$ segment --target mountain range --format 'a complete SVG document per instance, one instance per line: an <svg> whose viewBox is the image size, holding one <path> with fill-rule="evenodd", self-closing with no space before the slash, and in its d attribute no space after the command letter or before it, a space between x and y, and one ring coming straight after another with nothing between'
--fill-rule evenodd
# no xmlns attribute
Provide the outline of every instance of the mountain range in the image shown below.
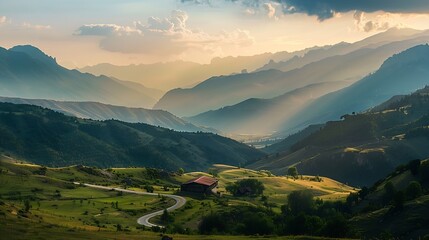
<svg viewBox="0 0 429 240"><path fill-rule="evenodd" d="M379 68L386 58L416 45L428 42L429 36L424 34L418 34L401 41L395 41L395 39L385 40L384 44L380 44L373 46L369 45L351 52L341 55L330 56L321 60L307 64L305 66L285 72L274 69L217 77L213 77L203 82L192 88L184 89L175 89L168 92L158 101L154 108L167 110L178 116L193 116L207 111L214 110L227 106L236 104L251 98L271 98L279 96L287 92L316 83L343 81L356 82ZM188 107L197 101L199 104L191 108Z"/></svg>
<svg viewBox="0 0 429 240"><path fill-rule="evenodd" d="M55 59L45 54L36 47L28 46L17 46L7 50L0 47L0 95L7 97L14 97L76 101L94 101L118 105L136 107L151 107L162 93L161 91L147 88L137 83L122 81L104 76L97 77L90 74L85 74L75 70L69 70L58 65Z"/></svg>
<svg viewBox="0 0 429 240"><path fill-rule="evenodd" d="M369 186L379 179L384 177L399 165L414 159L424 159L429 157L429 134L427 126L429 125L429 86L410 95L404 96L396 101L390 101L377 111L372 111L360 114L344 115L343 120L328 122L324 125L303 132L301 137L293 135L282 143L277 144L277 149L280 153L273 154L266 158L262 158L246 167L256 169L267 169L279 174L284 174L290 166L296 166L299 172L303 174L317 174L330 177L355 186ZM423 46L412 49L412 51L421 50ZM394 60L390 60L387 64L394 64Z"/></svg>
<svg viewBox="0 0 429 240"><path fill-rule="evenodd" d="M396 95L408 94L429 84L429 80L427 76L429 75L429 46L427 44L417 46L395 55L385 61L379 70L346 88L326 95L321 97L312 103L308 105L292 117L288 122L284 124L284 129L302 128L308 125L322 123L331 120L339 119L342 115L363 111L378 105Z"/></svg>
<svg viewBox="0 0 429 240"><path fill-rule="evenodd" d="M140 108L134 108L110 105L96 102L72 102L38 99L9 98L5 97L0 97L0 102L5 102L17 104L24 104L40 106L46 108L71 116L85 119L102 120L109 120L113 119L133 123L143 123L175 130L180 131L194 132L201 131L207 132L208 131L217 132L213 129L207 129L200 127L198 127L166 111Z"/></svg>
<svg viewBox="0 0 429 240"><path fill-rule="evenodd" d="M429 35L429 31L424 31L406 28L391 28L386 31L369 37L357 42L351 43L342 42L328 47L320 48L316 48L309 51L302 56L297 55L292 58L283 60L278 62L272 61L257 70L259 71L271 69L275 69L283 71L289 71L296 68L300 68L310 63L322 60L322 59L338 55L344 55L363 48L375 48L384 45L389 42L396 41L403 41Z"/></svg>
<svg viewBox="0 0 429 240"><path fill-rule="evenodd" d="M289 117L293 115L312 101L330 92L341 89L349 85L349 82L328 82L326 83L318 83L299 88L274 98L268 99L261 99L255 98L249 99L235 105L224 107L220 109L203 113L186 119L196 124L206 126L210 126L225 132L239 134L239 133L257 135L271 134L282 127L283 122Z"/></svg>
<svg viewBox="0 0 429 240"><path fill-rule="evenodd" d="M300 56L315 48L310 48L295 52L290 52L267 53L251 56L247 56L215 58L208 64L201 64L190 62L179 61L160 63L120 66L104 63L79 69L81 71L91 73L97 75L105 75L129 81L137 82L149 87L159 89L166 91L177 88L181 88L192 87L206 79L214 76L245 72L249 72L253 71L271 60L278 60L288 59L296 55Z"/></svg>
<svg viewBox="0 0 429 240"><path fill-rule="evenodd" d="M154 167L169 170L175 170L182 168L193 170L204 170L215 163L221 163L233 165L239 165L258 157L263 156L262 152L233 140L209 133L185 133L139 123L127 123L114 120L104 121L87 120L66 116L57 112L36 106L28 105L19 105L8 103L0 103L0 151L5 154L25 159L32 162L49 166L66 166L78 164L102 167L122 167L139 166Z"/></svg>

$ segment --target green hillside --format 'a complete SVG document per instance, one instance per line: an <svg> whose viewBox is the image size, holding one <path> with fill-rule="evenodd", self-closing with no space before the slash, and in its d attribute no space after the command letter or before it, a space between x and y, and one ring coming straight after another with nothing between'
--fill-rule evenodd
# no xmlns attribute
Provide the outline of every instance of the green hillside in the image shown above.
<svg viewBox="0 0 429 240"><path fill-rule="evenodd" d="M423 159L429 156L428 140L429 110L429 89L428 87L404 97L400 101L396 101L380 111L376 111L360 114L345 115L341 121L328 122L323 128L298 141L294 144L285 144L286 149L278 149L285 152L278 154L274 154L249 165L248 167L254 169L267 169L277 173L286 172L287 168L292 165L296 166L301 173L313 175L318 174L357 186L371 185L376 181L391 172L396 166L414 159Z"/></svg>
<svg viewBox="0 0 429 240"><path fill-rule="evenodd" d="M7 102L17 104L25 104L34 105L50 109L67 115L85 119L100 120L109 120L113 119L126 122L135 123L144 123L171 129L178 131L186 131L191 132L204 131L208 131L208 130L194 125L166 111L140 108L134 108L110 105L96 102L82 102L60 101L41 99L32 99L16 98L0 97L0 102Z"/></svg>
<svg viewBox="0 0 429 240"><path fill-rule="evenodd" d="M244 208L273 209L275 216L281 211L280 207L287 202L287 195L294 191L307 189L317 196L329 201L338 200L344 201L349 194L357 191L345 185L326 178L319 181L313 181L311 176L295 179L274 176L265 171L260 172L223 165L216 165L210 170L218 176L222 197L177 192L180 184L194 177L209 174L200 172L193 172L182 174L151 168L117 168L101 169L92 167L76 166L57 168L48 168L19 161L8 157L0 156L0 182L3 186L0 190L0 230L6 239L25 239L33 235L40 239L56 237L95 239L159 239L159 234L137 224L136 219L145 214L174 204L169 198L153 196L144 196L126 193L120 194L114 191L95 189L71 183L75 181L140 191L145 191L146 186L152 186L155 193L167 194L180 194L188 200L184 207L173 212L174 222L168 225L167 232L176 239L246 239L250 237L218 236L199 236L199 224L204 217L212 213ZM250 197L236 197L224 191L225 185L243 179L256 179L262 181L265 187L266 202ZM273 237L273 239L313 239L310 237ZM176 233L186 233L192 235L180 235ZM260 239L258 236L251 239Z"/></svg>
<svg viewBox="0 0 429 240"><path fill-rule="evenodd" d="M104 167L144 166L175 170L182 167L188 170L203 170L215 163L238 165L263 155L263 153L233 140L209 133L183 133L144 124L128 123L111 120L103 121L85 120L67 116L47 109L29 105L19 105L4 103L0 103L0 149L7 154L25 159L32 162L49 166L66 166L77 164Z"/></svg>
<svg viewBox="0 0 429 240"><path fill-rule="evenodd" d="M147 186L152 186L155 193L166 194L180 194L188 200L185 206L171 213L173 220L169 223L165 233L175 239L296 239L328 239L322 238L285 236L277 237L273 235L300 234L360 238L417 238L429 235L428 218L429 160L424 161L416 160L399 167L385 179L380 180L370 188L365 188L359 191L344 184L325 177L301 176L296 177L276 176L267 171L259 171L218 164L208 170L220 180L218 192L223 196L206 195L178 192L179 184L197 176L210 174L202 172L192 172L181 174L153 168L114 168L104 169L82 166L75 166L59 168L48 168L23 162L9 157L0 156L0 182L3 186L0 190L0 230L7 239L27 239L31 236L42 239L62 236L71 239L142 239L160 239L159 229L151 229L140 226L135 222L137 218L147 213L170 206L174 203L167 198L152 196L143 196L106 190L95 189L73 184L74 181L128 189L138 191L146 191ZM224 190L227 185L236 183L245 179L260 180L265 188L262 196L236 196ZM297 212L291 207L290 196L305 191L315 198L310 209L302 208L302 213ZM217 215L231 228L221 228L213 232L208 224L216 224ZM268 236L233 236L237 234L249 235L253 230L263 234L266 228L271 229ZM299 205L306 206L306 202L302 198ZM257 226L251 225L252 221L258 222Z"/></svg>
<svg viewBox="0 0 429 240"><path fill-rule="evenodd" d="M361 234L365 238L372 238L376 237L383 238L399 238L416 239L429 236L429 180L429 161L414 160L405 165L400 166L386 178L379 181L370 188L363 190L358 194L349 196L349 201L353 202L355 215L350 221Z"/></svg>

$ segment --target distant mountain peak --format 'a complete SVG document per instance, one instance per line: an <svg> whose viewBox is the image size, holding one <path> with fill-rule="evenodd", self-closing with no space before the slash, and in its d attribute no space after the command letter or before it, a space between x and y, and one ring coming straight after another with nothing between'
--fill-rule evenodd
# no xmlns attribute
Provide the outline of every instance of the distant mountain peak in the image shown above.
<svg viewBox="0 0 429 240"><path fill-rule="evenodd" d="M24 53L35 59L43 62L49 64L56 64L57 66L56 58L49 56L42 51L38 48L31 45L19 45L9 49L9 51L19 52Z"/></svg>
<svg viewBox="0 0 429 240"><path fill-rule="evenodd" d="M394 55L386 60L383 64L380 69L387 68L385 67L390 67L395 64L404 64L408 62L412 62L417 60L415 59L429 59L429 45L427 44L421 44L423 45L418 45L408 49L404 51Z"/></svg>

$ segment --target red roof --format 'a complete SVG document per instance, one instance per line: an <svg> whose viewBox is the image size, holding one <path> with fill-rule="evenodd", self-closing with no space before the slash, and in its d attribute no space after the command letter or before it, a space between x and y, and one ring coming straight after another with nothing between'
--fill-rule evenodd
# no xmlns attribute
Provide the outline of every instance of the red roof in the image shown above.
<svg viewBox="0 0 429 240"><path fill-rule="evenodd" d="M186 184L195 183L203 185L210 186L218 182L218 180L210 177L204 176L200 176L200 177L193 179L183 184Z"/></svg>

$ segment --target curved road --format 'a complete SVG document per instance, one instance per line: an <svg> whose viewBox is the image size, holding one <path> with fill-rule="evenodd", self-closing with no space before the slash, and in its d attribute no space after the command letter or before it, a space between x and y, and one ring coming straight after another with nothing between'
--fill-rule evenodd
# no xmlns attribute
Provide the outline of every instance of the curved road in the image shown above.
<svg viewBox="0 0 429 240"><path fill-rule="evenodd" d="M167 211L172 211L177 209L181 207L186 203L186 199L180 196L168 194L160 194L156 193L142 192L124 189L108 187L104 186L90 184L84 183L74 182L74 184L79 185L83 185L88 187L106 190L113 190L123 192L136 194L143 195L156 196L160 195L166 197L174 199L177 202L172 206L167 208ZM156 216L162 215L164 210L160 210L158 211L144 215L137 220L137 223L148 227L153 227L155 226L163 228L164 226L159 225L155 224L149 222L150 219Z"/></svg>

